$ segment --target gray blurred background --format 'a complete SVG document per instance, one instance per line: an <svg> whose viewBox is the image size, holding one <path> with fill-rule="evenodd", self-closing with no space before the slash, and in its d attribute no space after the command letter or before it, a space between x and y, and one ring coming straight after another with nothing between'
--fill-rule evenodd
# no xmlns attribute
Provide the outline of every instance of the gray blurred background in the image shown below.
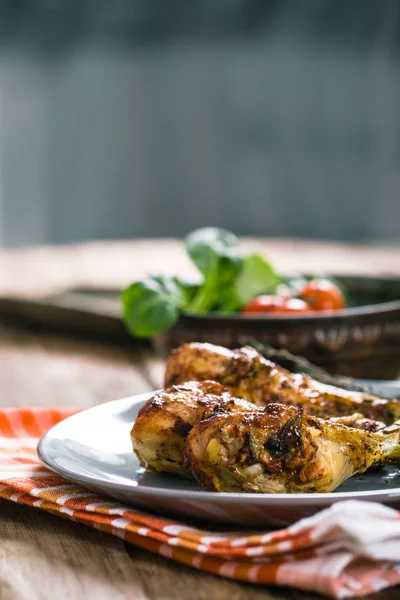
<svg viewBox="0 0 400 600"><path fill-rule="evenodd" d="M97 239L184 235L193 228L210 224L224 226L244 235L287 236L362 241L398 242L400 238L400 82L399 78L400 2L396 0L9 0L0 2L0 247Z"/></svg>

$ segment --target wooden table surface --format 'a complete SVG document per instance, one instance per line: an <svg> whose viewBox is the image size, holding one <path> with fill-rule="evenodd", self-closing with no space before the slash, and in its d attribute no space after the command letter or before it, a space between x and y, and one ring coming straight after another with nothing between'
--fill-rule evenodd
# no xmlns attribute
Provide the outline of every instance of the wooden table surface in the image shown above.
<svg viewBox="0 0 400 600"><path fill-rule="evenodd" d="M317 595L281 588L259 587L228 581L172 562L126 544L122 540L78 524L63 520L40 511L0 501L0 600L36 600L62 598L74 600L133 600L189 598L193 600L230 599L234 600L283 599L310 600ZM157 388L161 381L163 365L148 349L123 347L43 332L14 329L3 321L0 331L0 382L2 406L74 406L85 408L103 402ZM177 241L155 242L146 241L88 244L77 246L6 252L0 255L0 294L38 296L73 285L122 285L145 271L162 266L183 272L190 270ZM336 245L274 241L264 243L247 241L247 245L261 247L283 270L333 270L345 272L375 272L400 274L399 249L351 248ZM400 596L400 587L370 596L374 600L394 600Z"/></svg>

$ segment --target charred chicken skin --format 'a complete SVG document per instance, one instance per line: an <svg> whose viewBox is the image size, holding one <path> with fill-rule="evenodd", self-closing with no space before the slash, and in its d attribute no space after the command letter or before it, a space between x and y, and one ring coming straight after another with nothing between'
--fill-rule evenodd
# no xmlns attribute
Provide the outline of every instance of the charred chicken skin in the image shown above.
<svg viewBox="0 0 400 600"><path fill-rule="evenodd" d="M366 471L369 467L383 463L400 460L400 425L396 424L378 433L367 432L307 415L301 408L274 403L266 406L264 410L245 413L217 415L194 426L188 436L186 444L186 459L188 467L204 488L211 491L232 492L287 493L331 492L352 475Z"/></svg>
<svg viewBox="0 0 400 600"><path fill-rule="evenodd" d="M214 380L224 385L234 396L243 398L259 406L264 406L272 402L286 404L301 408L309 415L327 419L333 417L348 417L356 413L369 420L382 422L387 425L400 418L400 400L384 400L371 395L358 392L352 392L320 383L305 374L293 374L265 358L251 347L244 347L233 351L212 344L190 343L182 346L172 352L167 362L165 378L166 387L188 381ZM382 424L375 425L366 421L360 426L374 430L381 428Z"/></svg>
<svg viewBox="0 0 400 600"><path fill-rule="evenodd" d="M143 467L158 471L170 472L192 477L190 472L185 465L184 459L186 438L191 428L202 420L222 412L247 412L260 410L256 406L244 400L233 398L220 383L208 381L201 382L190 382L163 390L157 393L141 408L131 431L131 438L133 449Z"/></svg>
<svg viewBox="0 0 400 600"><path fill-rule="evenodd" d="M159 392L149 399L139 412L131 432L131 438L133 449L139 459L142 466L154 470L180 474L189 477L193 476L185 464L185 450L186 438L192 427L202 421L218 414L235 413L263 412L264 408L251 403L245 400L232 397L220 383L205 381L203 382L188 382ZM356 414L350 417L336 418L332 420L353 427L365 428L366 419Z"/></svg>

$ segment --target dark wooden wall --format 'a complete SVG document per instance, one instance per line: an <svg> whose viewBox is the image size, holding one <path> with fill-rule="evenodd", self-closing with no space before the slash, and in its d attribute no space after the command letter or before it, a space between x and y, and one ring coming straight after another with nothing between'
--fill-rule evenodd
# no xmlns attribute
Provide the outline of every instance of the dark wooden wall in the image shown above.
<svg viewBox="0 0 400 600"><path fill-rule="evenodd" d="M283 235L352 240L400 241L400 89L398 49L400 33L400 2L394 1L321 0L178 2L108 2L43 2L36 1L0 8L0 245L7 246L97 238L180 235L200 225L218 224L249 235Z"/></svg>

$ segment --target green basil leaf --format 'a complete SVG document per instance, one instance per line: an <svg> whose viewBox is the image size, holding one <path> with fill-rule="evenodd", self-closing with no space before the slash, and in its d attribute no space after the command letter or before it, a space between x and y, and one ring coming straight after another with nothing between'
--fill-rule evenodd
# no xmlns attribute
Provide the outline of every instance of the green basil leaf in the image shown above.
<svg viewBox="0 0 400 600"><path fill-rule="evenodd" d="M264 293L275 293L277 285L283 281L281 277L273 268L270 263L265 260L261 255L256 254L252 254L243 259L243 264L242 269L236 280L235 290L242 307L252 299L257 296Z"/></svg>
<svg viewBox="0 0 400 600"><path fill-rule="evenodd" d="M215 307L220 305L219 296L227 286L232 286L241 269L242 261L238 251L238 240L235 235L226 230L215 228L204 228L192 232L185 240L185 247L190 257L203 275L204 280L189 305L187 310L200 313L212 311Z"/></svg>
<svg viewBox="0 0 400 600"><path fill-rule="evenodd" d="M240 301L237 296L235 286L234 284L225 287L219 291L218 298L214 306L213 307L213 311L223 313L232 313L237 312L241 309L242 305Z"/></svg>
<svg viewBox="0 0 400 600"><path fill-rule="evenodd" d="M201 273L207 277L217 269L219 259L223 257L233 258L234 257L238 258L238 239L232 232L217 228L203 228L195 231L188 235L185 240L185 247L188 254Z"/></svg>
<svg viewBox="0 0 400 600"><path fill-rule="evenodd" d="M155 276L134 283L124 290L121 297L124 323L129 331L136 337L150 337L168 329L177 322L181 313L190 300L191 293L190 288L181 283L177 278L165 276Z"/></svg>

